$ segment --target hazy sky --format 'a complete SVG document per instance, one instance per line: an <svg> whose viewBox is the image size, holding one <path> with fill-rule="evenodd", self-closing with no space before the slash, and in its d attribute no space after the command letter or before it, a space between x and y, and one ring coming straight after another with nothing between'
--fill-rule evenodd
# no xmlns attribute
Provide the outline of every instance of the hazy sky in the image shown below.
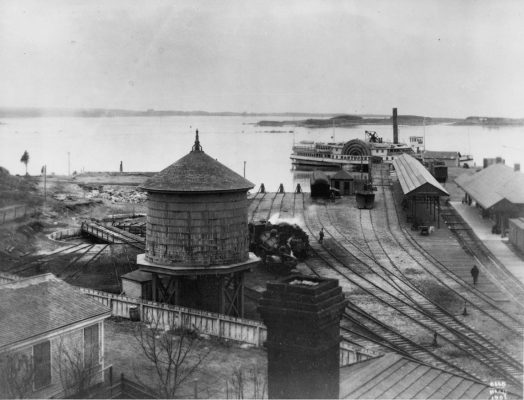
<svg viewBox="0 0 524 400"><path fill-rule="evenodd" d="M359 1L180 1L84 0L45 1L1 0L0 8L0 106L86 107L224 111L270 112L299 111L309 112L388 113L396 106L401 114L462 117L473 115L524 117L524 1L413 0Z"/></svg>

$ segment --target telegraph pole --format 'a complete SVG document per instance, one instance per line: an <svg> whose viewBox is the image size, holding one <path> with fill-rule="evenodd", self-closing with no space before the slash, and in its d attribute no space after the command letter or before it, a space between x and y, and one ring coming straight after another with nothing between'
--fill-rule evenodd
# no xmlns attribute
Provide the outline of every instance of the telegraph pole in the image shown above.
<svg viewBox="0 0 524 400"><path fill-rule="evenodd" d="M70 152L66 153L68 154L68 176L70 176Z"/></svg>
<svg viewBox="0 0 524 400"><path fill-rule="evenodd" d="M45 209L46 201L46 197L47 193L46 188L46 179L47 167L45 164L43 168L44 178L44 207Z"/></svg>
<svg viewBox="0 0 524 400"><path fill-rule="evenodd" d="M244 161L243 175L245 179L246 165L246 161Z"/></svg>

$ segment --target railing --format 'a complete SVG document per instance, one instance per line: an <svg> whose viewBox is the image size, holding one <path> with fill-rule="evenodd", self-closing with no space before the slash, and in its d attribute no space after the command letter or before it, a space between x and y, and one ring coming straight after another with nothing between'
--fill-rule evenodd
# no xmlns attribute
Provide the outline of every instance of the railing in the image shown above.
<svg viewBox="0 0 524 400"><path fill-rule="evenodd" d="M359 163L362 162L368 162L371 158L371 156L363 156L335 154L310 153L309 153L295 153L291 155L291 158L299 159L301 157L306 157L312 160L322 160L327 161L332 160L336 162L339 161L351 161Z"/></svg>

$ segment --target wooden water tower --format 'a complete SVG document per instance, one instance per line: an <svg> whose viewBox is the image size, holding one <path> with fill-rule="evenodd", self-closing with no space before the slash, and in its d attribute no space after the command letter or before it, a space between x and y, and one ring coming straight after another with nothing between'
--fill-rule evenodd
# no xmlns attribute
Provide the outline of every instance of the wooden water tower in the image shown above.
<svg viewBox="0 0 524 400"><path fill-rule="evenodd" d="M244 273L259 262L259 258L250 253L248 240L247 191L254 187L252 183L209 156L202 150L197 131L194 145L190 153L152 177L143 184L142 188L148 192L148 201L145 254L136 256L139 269L152 273L152 300L242 317L244 309Z"/></svg>

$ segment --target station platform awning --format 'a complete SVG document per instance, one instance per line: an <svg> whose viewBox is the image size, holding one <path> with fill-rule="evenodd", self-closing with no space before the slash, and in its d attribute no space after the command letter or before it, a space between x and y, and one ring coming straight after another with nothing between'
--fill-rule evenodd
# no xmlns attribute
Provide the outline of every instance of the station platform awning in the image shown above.
<svg viewBox="0 0 524 400"><path fill-rule="evenodd" d="M524 204L524 175L503 164L495 164L471 175L465 174L461 175L455 179L455 183L462 189L484 209L489 209L493 208L506 209L514 207L516 205Z"/></svg>
<svg viewBox="0 0 524 400"><path fill-rule="evenodd" d="M402 154L402 155L394 159L393 164L399 180L403 193L405 197L420 196L429 196L434 197L449 196L449 194L424 166L415 158L407 154Z"/></svg>

